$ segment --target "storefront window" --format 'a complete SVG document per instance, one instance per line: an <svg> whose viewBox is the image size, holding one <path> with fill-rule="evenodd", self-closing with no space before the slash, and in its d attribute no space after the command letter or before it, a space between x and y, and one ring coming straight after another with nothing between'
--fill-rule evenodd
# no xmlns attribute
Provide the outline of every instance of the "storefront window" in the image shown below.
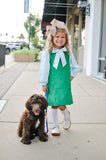
<svg viewBox="0 0 106 160"><path fill-rule="evenodd" d="M81 24L79 27L79 16L75 16L75 20L74 31L74 44L73 46L77 51L78 47L86 45L85 44L85 16L82 15L81 20Z"/></svg>
<svg viewBox="0 0 106 160"><path fill-rule="evenodd" d="M104 67L106 52L106 1L104 0L103 3L103 9L102 18L103 16L102 20L101 35L101 45L100 47L101 51L100 49L99 63L99 72L103 73L104 71Z"/></svg>

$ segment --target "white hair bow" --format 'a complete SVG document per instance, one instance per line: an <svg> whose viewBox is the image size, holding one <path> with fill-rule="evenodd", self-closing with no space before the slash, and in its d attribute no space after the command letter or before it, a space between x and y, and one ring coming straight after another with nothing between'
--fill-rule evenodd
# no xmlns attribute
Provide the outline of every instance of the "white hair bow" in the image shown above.
<svg viewBox="0 0 106 160"><path fill-rule="evenodd" d="M50 34L49 33L53 36L56 34L57 28L65 29L66 30L67 29L65 23L61 21L57 20L54 18L50 23L51 25L46 26L46 35Z"/></svg>

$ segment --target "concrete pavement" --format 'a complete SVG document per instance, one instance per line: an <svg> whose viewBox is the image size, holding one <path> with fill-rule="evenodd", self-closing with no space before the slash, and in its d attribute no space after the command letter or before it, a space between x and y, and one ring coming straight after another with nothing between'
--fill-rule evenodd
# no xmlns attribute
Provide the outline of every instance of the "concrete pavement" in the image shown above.
<svg viewBox="0 0 106 160"><path fill-rule="evenodd" d="M59 110L59 122L61 135L59 137L55 137L51 136L52 120L51 118L50 107L48 109L49 134L49 141L44 143L39 141L37 137L33 140L31 145L24 145L20 142L20 138L16 134L18 123L21 115L25 108L24 105L29 96L36 93L43 94L40 84L38 82L38 78L39 62L34 63L30 63L23 68L20 73L17 77L13 84L7 90L2 98L4 100L8 100L3 110L0 114L0 138L1 136L0 145L0 160L9 160L7 159L15 160L13 159L20 160L30 160L28 159L35 160L55 160L53 159L60 160L106 160L106 85L90 77L85 76L83 73L79 73L79 74L72 82L72 91L73 95L74 103L71 107L67 106L71 113L72 125L71 129L67 131L62 129L62 122L63 118ZM16 61L11 67L17 65Z"/></svg>

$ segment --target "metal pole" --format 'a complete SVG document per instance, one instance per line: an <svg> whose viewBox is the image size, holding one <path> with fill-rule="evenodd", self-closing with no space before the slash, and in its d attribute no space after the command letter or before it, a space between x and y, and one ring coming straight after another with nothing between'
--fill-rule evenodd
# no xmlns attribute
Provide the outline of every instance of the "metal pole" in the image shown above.
<svg viewBox="0 0 106 160"><path fill-rule="evenodd" d="M29 19L29 50L30 48L30 35L31 23L31 14L30 12Z"/></svg>
<svg viewBox="0 0 106 160"><path fill-rule="evenodd" d="M31 0L29 0L29 50L30 48L30 36L31 24Z"/></svg>

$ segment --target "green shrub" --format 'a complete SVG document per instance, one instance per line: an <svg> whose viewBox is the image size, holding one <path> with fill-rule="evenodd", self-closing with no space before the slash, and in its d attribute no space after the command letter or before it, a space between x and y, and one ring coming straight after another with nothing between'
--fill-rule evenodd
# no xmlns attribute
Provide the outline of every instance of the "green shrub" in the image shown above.
<svg viewBox="0 0 106 160"><path fill-rule="evenodd" d="M35 52L34 50L30 50L26 48L25 48L21 50L17 50L13 52L13 56L14 58L15 54L19 53L17 54L35 54L36 60L37 61L39 61L38 57L39 55L39 51L41 50L35 49Z"/></svg>

